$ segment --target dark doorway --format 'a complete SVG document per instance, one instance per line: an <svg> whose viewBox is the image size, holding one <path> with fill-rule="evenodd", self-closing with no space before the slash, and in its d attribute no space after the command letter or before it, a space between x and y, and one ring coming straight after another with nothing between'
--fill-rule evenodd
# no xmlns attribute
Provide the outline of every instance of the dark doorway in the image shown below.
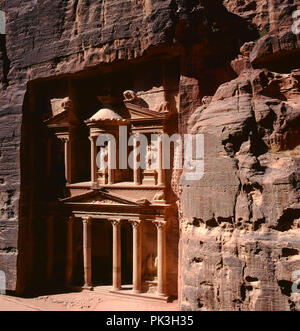
<svg viewBox="0 0 300 331"><path fill-rule="evenodd" d="M100 221L94 221L92 225L92 282L94 286L99 286L112 285L112 227L111 223L107 221Z"/></svg>
<svg viewBox="0 0 300 331"><path fill-rule="evenodd" d="M132 227L130 223L126 221L123 221L121 225L121 265L122 281L122 285L127 285L132 284L132 278L133 258L133 251L132 253L133 248L132 231Z"/></svg>

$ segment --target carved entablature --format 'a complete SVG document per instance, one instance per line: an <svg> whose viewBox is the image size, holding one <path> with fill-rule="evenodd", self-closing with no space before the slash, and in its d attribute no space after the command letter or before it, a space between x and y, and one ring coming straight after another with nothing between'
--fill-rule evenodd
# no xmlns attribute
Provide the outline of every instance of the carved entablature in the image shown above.
<svg viewBox="0 0 300 331"><path fill-rule="evenodd" d="M68 131L69 125L69 109L65 109L50 118L44 121L48 128L52 129L56 132L59 132Z"/></svg>
<svg viewBox="0 0 300 331"><path fill-rule="evenodd" d="M51 116L43 122L44 124L58 136L61 135L69 135L69 128L71 124L76 124L78 119L75 119L70 111L72 107L72 102L70 98L66 97L67 98L55 99L51 99Z"/></svg>

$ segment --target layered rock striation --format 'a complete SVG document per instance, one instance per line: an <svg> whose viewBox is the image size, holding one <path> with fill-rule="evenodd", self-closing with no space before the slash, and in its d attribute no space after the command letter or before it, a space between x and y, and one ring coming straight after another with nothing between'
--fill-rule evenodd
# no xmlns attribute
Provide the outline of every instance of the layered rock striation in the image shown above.
<svg viewBox="0 0 300 331"><path fill-rule="evenodd" d="M40 221L35 215L38 192L28 177L31 162L36 156L35 141L29 139L39 119L30 110L38 102L40 86L58 80L77 80L88 75L102 75L140 63L146 66L149 61L176 60L175 82L178 92L178 128L179 133L205 134L205 173L203 179L187 184L180 180L182 173L174 171L172 181L174 191L177 195L180 227L178 294L182 310L300 310L299 294L293 293L294 273L300 269L300 246L299 231L300 208L299 201L300 87L299 36L292 28L295 21L293 13L300 9L298 0L287 1L185 0L103 0L99 1L67 0L44 1L26 0L0 0L0 10L4 10L7 20L6 35L0 35L0 269L7 273L8 290L22 294L28 290L39 277L42 258L38 253L42 241Z"/></svg>

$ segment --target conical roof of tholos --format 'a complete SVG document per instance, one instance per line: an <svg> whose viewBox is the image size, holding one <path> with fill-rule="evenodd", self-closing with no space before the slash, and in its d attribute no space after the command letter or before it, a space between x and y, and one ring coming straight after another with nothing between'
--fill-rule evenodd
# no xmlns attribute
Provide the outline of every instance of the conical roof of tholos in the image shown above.
<svg viewBox="0 0 300 331"><path fill-rule="evenodd" d="M92 116L88 121L97 121L114 120L123 120L123 118L118 114L116 112L109 108L102 108Z"/></svg>

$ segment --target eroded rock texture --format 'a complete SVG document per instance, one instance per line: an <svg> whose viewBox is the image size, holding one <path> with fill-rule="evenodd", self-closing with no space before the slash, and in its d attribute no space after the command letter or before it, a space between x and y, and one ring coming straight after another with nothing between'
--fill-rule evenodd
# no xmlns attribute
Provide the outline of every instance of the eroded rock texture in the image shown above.
<svg viewBox="0 0 300 331"><path fill-rule="evenodd" d="M298 0L246 1L226 0L54 0L0 0L0 8L7 14L7 34L0 37L0 268L8 273L8 290L25 293L41 280L45 259L42 254L45 237L38 184L31 162L38 160L38 139L32 139L42 115L34 112L43 96L66 97L65 90L59 95L52 95L55 89L59 90L61 80L65 80L75 104L80 102L74 91L74 82L89 75L100 76L112 72L129 72L132 65L139 63L146 69L150 61L178 63L170 78L172 87L177 84L174 99L178 100L178 131L182 133L205 133L205 175L201 180L186 185L180 182L180 173L175 172L172 181L178 200L181 237L179 244L179 297L182 310L300 310L299 294L292 293L292 273L300 269L299 190L300 90L299 36L292 32L292 13L300 9Z"/></svg>
<svg viewBox="0 0 300 331"><path fill-rule="evenodd" d="M299 234L299 126L300 122L299 93L299 70L288 74L278 74L266 71L254 70L243 73L237 79L223 85L217 91L210 104L200 107L192 116L189 125L189 130L194 133L202 133L206 136L205 151L205 175L199 182L188 188L184 187L181 195L183 248L183 267L184 271L183 304L186 308L214 309L277 310L299 309L298 294L291 294L292 273L300 268L299 251L300 247Z"/></svg>
<svg viewBox="0 0 300 331"><path fill-rule="evenodd" d="M190 118L187 131L205 134L205 176L198 182L181 188L180 198L182 230L182 265L182 309L205 310L299 310L299 294L292 293L293 273L300 268L300 252L299 167L300 89L299 80L299 38L291 32L289 14L295 7L284 1L274 2L271 9L265 1L226 1L226 6L264 30L264 36L255 43L251 42L244 45L238 58L230 63L239 77L221 85L213 96L204 98L203 105L196 109ZM257 11L260 7L269 13Z"/></svg>

